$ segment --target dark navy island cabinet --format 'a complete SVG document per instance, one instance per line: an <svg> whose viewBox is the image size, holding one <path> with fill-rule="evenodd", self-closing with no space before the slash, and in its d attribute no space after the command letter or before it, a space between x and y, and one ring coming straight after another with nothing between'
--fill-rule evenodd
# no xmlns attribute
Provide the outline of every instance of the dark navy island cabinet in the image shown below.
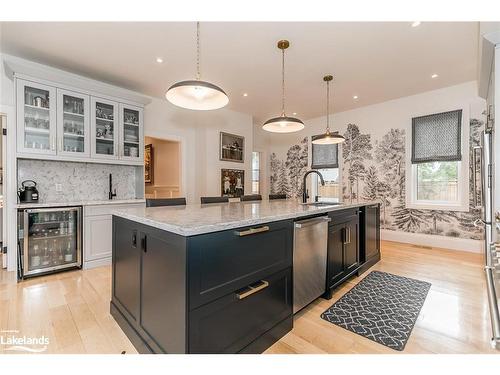
<svg viewBox="0 0 500 375"><path fill-rule="evenodd" d="M140 353L261 353L293 328L293 282L293 219L186 237L113 215L113 249L111 314ZM380 209L378 203L354 208L347 208L327 213L331 219L328 230L327 273L324 298L331 298L333 290L353 275L362 273L380 259Z"/></svg>
<svg viewBox="0 0 500 375"><path fill-rule="evenodd" d="M292 329L292 270L293 220L279 221L260 226L248 227L188 237L184 237L114 216L113 221L113 280L111 313L137 349L143 353L260 353Z"/></svg>

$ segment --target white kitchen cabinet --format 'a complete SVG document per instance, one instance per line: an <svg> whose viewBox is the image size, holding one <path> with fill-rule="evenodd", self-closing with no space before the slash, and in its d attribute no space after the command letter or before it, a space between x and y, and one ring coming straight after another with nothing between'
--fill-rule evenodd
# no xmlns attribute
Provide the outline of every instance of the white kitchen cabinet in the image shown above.
<svg viewBox="0 0 500 375"><path fill-rule="evenodd" d="M138 207L144 207L146 203L129 203L127 204L116 204L94 205L84 206L84 224L83 228L84 240L83 247L84 251L83 260L83 268L86 269L111 264L112 250L112 214L113 210Z"/></svg>
<svg viewBox="0 0 500 375"><path fill-rule="evenodd" d="M17 140L18 152L39 155L56 155L56 88L51 86L34 82L18 79L17 84Z"/></svg>
<svg viewBox="0 0 500 375"><path fill-rule="evenodd" d="M120 104L120 159L124 160L137 161L143 160L144 146L143 123L143 109L139 107L124 104Z"/></svg>
<svg viewBox="0 0 500 375"><path fill-rule="evenodd" d="M140 104L134 105L133 101L124 103L120 99L104 95L100 98L99 93L79 89L43 80L38 81L19 77L16 81L17 97L17 157L32 159L134 165L142 165L144 158L144 129L143 108Z"/></svg>
<svg viewBox="0 0 500 375"><path fill-rule="evenodd" d="M102 159L119 159L119 103L117 102L95 97L91 97L91 121L92 157Z"/></svg>
<svg viewBox="0 0 500 375"><path fill-rule="evenodd" d="M79 157L90 157L90 137L89 104L90 96L62 89L57 89L57 138L58 142L57 150L57 154L62 156Z"/></svg>

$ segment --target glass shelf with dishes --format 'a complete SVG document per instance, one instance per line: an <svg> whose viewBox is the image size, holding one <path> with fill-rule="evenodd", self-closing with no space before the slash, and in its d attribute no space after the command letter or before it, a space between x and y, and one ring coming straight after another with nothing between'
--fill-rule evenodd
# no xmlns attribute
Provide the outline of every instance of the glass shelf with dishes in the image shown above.
<svg viewBox="0 0 500 375"><path fill-rule="evenodd" d="M23 152L44 153L54 153L54 139L55 131L54 127L55 121L54 115L55 109L55 104L53 100L54 92L54 88L48 86L36 84L28 81L18 80L18 98L21 102L18 108L18 118L22 119L23 128L21 133L18 133L19 137L19 147Z"/></svg>
<svg viewBox="0 0 500 375"><path fill-rule="evenodd" d="M107 103L99 101L95 101L95 116L94 125L95 135L94 133L95 141L95 151L96 155L105 156L114 156L115 154L116 141L115 137L116 123L115 114L116 108L116 104L112 103Z"/></svg>
<svg viewBox="0 0 500 375"><path fill-rule="evenodd" d="M122 157L132 159L141 159L142 139L142 109L129 106L121 105L122 124L123 124L121 139L122 145Z"/></svg>
<svg viewBox="0 0 500 375"><path fill-rule="evenodd" d="M86 107L86 97L80 96L75 96L62 93L62 118L63 126L61 151L68 153L83 154L87 152L86 142L88 117Z"/></svg>

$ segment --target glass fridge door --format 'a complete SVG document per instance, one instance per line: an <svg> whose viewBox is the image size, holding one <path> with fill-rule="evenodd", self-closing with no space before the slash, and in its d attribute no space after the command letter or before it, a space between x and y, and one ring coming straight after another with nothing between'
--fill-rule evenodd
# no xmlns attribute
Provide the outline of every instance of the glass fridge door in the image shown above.
<svg viewBox="0 0 500 375"><path fill-rule="evenodd" d="M24 211L24 266L24 276L33 275L39 273L53 271L76 266L81 266L81 207L63 209L59 208L53 209L28 209Z"/></svg>

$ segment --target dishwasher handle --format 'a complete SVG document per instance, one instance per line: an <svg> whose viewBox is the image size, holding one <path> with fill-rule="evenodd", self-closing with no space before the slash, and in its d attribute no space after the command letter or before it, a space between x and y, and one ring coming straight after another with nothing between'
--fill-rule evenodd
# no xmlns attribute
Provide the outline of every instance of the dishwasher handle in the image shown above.
<svg viewBox="0 0 500 375"><path fill-rule="evenodd" d="M299 228L299 229L314 225L325 222L330 222L331 218L327 216L323 216L321 217L317 217L301 221L295 223L295 228Z"/></svg>

